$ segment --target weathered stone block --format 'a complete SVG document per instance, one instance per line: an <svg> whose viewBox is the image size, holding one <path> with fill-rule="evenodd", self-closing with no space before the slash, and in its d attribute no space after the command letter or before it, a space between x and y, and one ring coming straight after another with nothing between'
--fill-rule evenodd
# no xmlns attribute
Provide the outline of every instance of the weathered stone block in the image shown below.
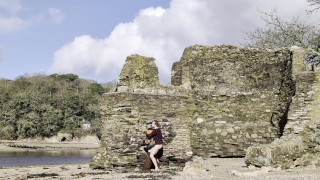
<svg viewBox="0 0 320 180"><path fill-rule="evenodd" d="M130 55L132 56L128 56L126 60L122 70L120 74L118 86L118 91L121 92L133 91L150 87L156 88L155 87L159 86L158 68L157 67L155 63L155 59L151 57L146 57L138 55Z"/></svg>
<svg viewBox="0 0 320 180"><path fill-rule="evenodd" d="M306 148L302 142L302 138L298 139L293 140L295 141L282 141L278 143L274 144L263 145L253 146L249 147L246 151L245 162L249 165L254 165L259 167L264 166L277 166L288 163L290 160L294 160L301 157L304 152Z"/></svg>

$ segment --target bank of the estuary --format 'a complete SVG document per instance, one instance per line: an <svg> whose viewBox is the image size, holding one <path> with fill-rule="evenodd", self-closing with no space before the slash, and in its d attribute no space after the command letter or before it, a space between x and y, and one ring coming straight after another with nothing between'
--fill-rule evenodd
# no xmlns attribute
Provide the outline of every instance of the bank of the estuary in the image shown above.
<svg viewBox="0 0 320 180"><path fill-rule="evenodd" d="M97 149L100 145L96 143L72 142L50 143L46 142L34 142L16 141L0 141L0 152L3 151L23 151L42 150L80 150Z"/></svg>
<svg viewBox="0 0 320 180"><path fill-rule="evenodd" d="M29 150L27 151L36 150L60 150L58 149L65 150L72 150L72 149L76 150L97 149L99 146L99 139L95 136L86 136L81 138L75 139L68 141L59 142L57 138L39 139L34 139L12 140L0 140L0 152L3 151L24 151Z"/></svg>
<svg viewBox="0 0 320 180"><path fill-rule="evenodd" d="M283 179L287 179L304 180L302 179L317 180L320 178L320 169L313 167L300 167L292 169L283 170L265 167L261 169L252 167L250 168L246 167L243 158L212 158L204 160L195 158L192 162L187 163L187 164L183 171L179 172L171 172L169 168L165 166L162 168L160 173L143 173L139 172L127 173L119 173L111 171L99 170L94 170L90 168L88 164L74 164L54 165L38 166L16 167L0 168L0 179L18 179L16 178L25 179L29 178L36 179L104 179L175 179L180 180L193 179L209 179L220 180L224 179L235 180L253 180L260 179L258 180Z"/></svg>
<svg viewBox="0 0 320 180"><path fill-rule="evenodd" d="M85 163L89 163L96 152L99 145L98 142L83 141L61 142L51 142L40 140L22 140L20 141L0 141L0 167L28 166L41 165L41 166L59 164L70 164Z"/></svg>

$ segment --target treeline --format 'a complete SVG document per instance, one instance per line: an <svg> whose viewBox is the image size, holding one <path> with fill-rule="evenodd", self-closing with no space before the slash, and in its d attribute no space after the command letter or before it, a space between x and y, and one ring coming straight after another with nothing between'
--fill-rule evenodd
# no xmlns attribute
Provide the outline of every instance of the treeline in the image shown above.
<svg viewBox="0 0 320 180"><path fill-rule="evenodd" d="M78 75L70 74L59 75L53 74L49 76L42 75L30 76L21 76L14 80L0 80L0 139L17 139L41 137L50 137L60 132L64 132L71 133L75 136L80 136L86 133L96 134L99 135L101 126L99 102L101 98L102 93L109 91L113 85L111 82L104 87L97 83L79 79ZM81 128L82 122L91 122L91 127L90 131L86 131Z"/></svg>

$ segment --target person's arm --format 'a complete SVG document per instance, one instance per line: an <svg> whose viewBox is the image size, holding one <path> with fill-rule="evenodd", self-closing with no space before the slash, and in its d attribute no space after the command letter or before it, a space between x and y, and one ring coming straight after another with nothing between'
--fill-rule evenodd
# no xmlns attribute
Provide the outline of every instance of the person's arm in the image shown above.
<svg viewBox="0 0 320 180"><path fill-rule="evenodd" d="M153 130L151 134L146 134L147 138L150 139L154 137L157 133L157 130Z"/></svg>

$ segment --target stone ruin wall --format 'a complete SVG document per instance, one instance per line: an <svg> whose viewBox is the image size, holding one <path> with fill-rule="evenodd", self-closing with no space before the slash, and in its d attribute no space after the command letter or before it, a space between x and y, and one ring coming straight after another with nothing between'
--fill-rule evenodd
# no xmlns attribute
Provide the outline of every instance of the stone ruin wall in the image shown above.
<svg viewBox="0 0 320 180"><path fill-rule="evenodd" d="M89 165L94 168L110 168L117 167L125 171L141 166L144 160L145 154L141 145L145 135L145 129L147 122L157 119L161 125L165 143L164 150L164 156L162 159L164 164L174 164L179 167L183 166L185 162L191 158L192 154L190 143L190 133L188 125L191 120L194 103L183 88L176 87L164 86L159 84L158 71L153 58L133 55L128 57L120 75L118 86L116 92L105 94L102 105L102 119L103 125L102 132L101 145L96 155Z"/></svg>
<svg viewBox="0 0 320 180"><path fill-rule="evenodd" d="M284 169L291 168L298 166L302 166L313 165L320 166L320 86L320 76L319 72L306 71L306 66L303 62L304 56L307 52L305 49L293 49L294 53L293 75L296 85L296 91L291 104L288 116L288 122L285 127L283 136L269 144L252 146L247 149L245 160L248 165L261 166L269 166L280 167Z"/></svg>
<svg viewBox="0 0 320 180"><path fill-rule="evenodd" d="M140 91L141 93L145 92L143 90L149 89L152 90L159 85L158 69L155 63L154 64L155 59L151 57L145 57L137 55L132 55L128 57L127 58L124 65L124 66L120 75L117 90L119 92L135 92Z"/></svg>
<svg viewBox="0 0 320 180"><path fill-rule="evenodd" d="M188 126L191 120L190 112L190 107L193 103L188 96L179 96L152 94L145 94L118 92L120 93L111 93L104 96L104 102L107 102L102 107L104 127L102 133L101 146L98 153L91 162L91 166L96 168L113 167L118 167L120 166L128 168L134 168L143 164L144 154L140 145L145 135L144 135L146 123L153 119L157 119L161 125L165 143L164 150L164 163L169 164L169 160L178 164L190 159L192 153L190 145L189 129Z"/></svg>
<svg viewBox="0 0 320 180"><path fill-rule="evenodd" d="M294 85L291 75L292 68L291 53L289 50L274 51L264 51L244 49L231 46L217 46L213 47L201 46L193 46L185 50L181 59L173 68L174 74L172 78L175 85L180 85L190 90L190 95L195 101L195 111L193 115L193 120L190 125L191 137L191 144L194 154L209 156L230 157L243 156L247 147L256 144L264 144L272 142L274 139L279 137L282 132L283 125L292 96L294 92Z"/></svg>
<svg viewBox="0 0 320 180"><path fill-rule="evenodd" d="M258 147L258 144L267 144L278 138L282 133L286 134L295 131L289 124L293 127L297 127L294 123L300 124L300 120L293 119L302 113L305 103L312 100L308 99L309 96L301 95L309 92L308 88L312 88L313 80L307 76L300 76L296 75L303 65L294 61L292 66L292 51L285 49L276 51L247 49L224 45L226 46L194 46L186 48L180 61L173 64L172 73L172 85L166 86L159 84L158 72L153 59L136 55L128 57L125 65L120 75L120 81L116 92L105 94L102 107L103 134L99 151L90 164L94 168L109 168L116 167L128 170L128 166L134 168L142 164L143 152L139 144L143 138L146 122L155 119L159 120L164 134L165 142L164 156L161 160L169 164L178 164L189 160L192 155L228 157L242 156L246 154L245 150L250 146ZM288 113L289 108L297 81L297 91L307 91L293 97L293 106ZM291 122L284 128L288 116ZM138 57L140 63L134 63ZM146 84L146 79L152 80ZM293 59L297 55L293 54ZM308 120L306 115L304 120Z"/></svg>

